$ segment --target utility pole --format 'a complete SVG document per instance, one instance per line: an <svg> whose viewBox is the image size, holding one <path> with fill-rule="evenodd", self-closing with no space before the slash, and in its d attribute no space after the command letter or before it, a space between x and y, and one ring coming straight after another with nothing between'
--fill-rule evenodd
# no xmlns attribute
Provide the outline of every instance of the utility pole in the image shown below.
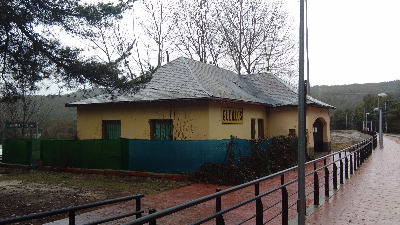
<svg viewBox="0 0 400 225"><path fill-rule="evenodd" d="M386 104L386 100L385 102L385 133L389 132L387 130L387 117Z"/></svg>
<svg viewBox="0 0 400 225"><path fill-rule="evenodd" d="M305 149L306 145L305 138L305 127L306 123L305 118L305 97L304 66L304 0L300 0L300 20L299 43L299 83L298 87L299 91L298 98L298 136L299 134L298 141L298 198L297 202L298 210L298 225L305 225L305 211L306 213L305 204Z"/></svg>
<svg viewBox="0 0 400 225"><path fill-rule="evenodd" d="M308 38L308 5L307 1L305 1L305 5L306 21L306 46L307 62L307 89L307 94L310 95L310 86L309 69L310 65L309 64L309 55Z"/></svg>

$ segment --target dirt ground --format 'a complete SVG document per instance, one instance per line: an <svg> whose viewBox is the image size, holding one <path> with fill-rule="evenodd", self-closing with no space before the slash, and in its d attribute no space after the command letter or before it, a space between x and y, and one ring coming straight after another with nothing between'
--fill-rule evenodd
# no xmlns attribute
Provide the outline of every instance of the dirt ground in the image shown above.
<svg viewBox="0 0 400 225"><path fill-rule="evenodd" d="M2 219L34 213L46 211L100 201L143 193L146 197L188 185L186 182L179 182L167 179L155 178L148 178L128 176L89 174L75 174L64 172L55 172L21 169L17 169L0 167L0 218ZM68 215L62 215L34 221L31 224L41 224L65 217Z"/></svg>
<svg viewBox="0 0 400 225"><path fill-rule="evenodd" d="M64 172L54 172L0 167L0 218L2 219L29 214L73 206L141 193L147 196L149 196L189 185L187 182L178 182L166 179L156 178L148 178L129 176L106 175L92 174L75 174ZM338 150L354 144L370 136L355 131L331 131L332 150ZM65 217L68 215L59 215L61 216L32 221L32 224L41 224Z"/></svg>
<svg viewBox="0 0 400 225"><path fill-rule="evenodd" d="M332 130L331 133L331 150L334 151L340 150L352 145L353 145L365 139L370 138L370 136L354 130Z"/></svg>

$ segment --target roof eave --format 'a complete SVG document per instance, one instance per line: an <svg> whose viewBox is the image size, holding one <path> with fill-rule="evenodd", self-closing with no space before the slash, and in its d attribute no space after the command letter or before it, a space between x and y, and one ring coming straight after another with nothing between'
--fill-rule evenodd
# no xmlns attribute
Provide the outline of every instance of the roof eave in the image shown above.
<svg viewBox="0 0 400 225"><path fill-rule="evenodd" d="M238 103L243 104L260 105L268 107L274 107L273 105L265 103L239 100L234 99L220 98L210 97L212 98L195 98L175 99L166 99L150 100L130 101L111 102L95 103L79 104L69 103L65 104L65 107L81 107L99 105L111 105L122 104L141 103L146 103L167 102L177 102L198 101L208 101L225 102Z"/></svg>

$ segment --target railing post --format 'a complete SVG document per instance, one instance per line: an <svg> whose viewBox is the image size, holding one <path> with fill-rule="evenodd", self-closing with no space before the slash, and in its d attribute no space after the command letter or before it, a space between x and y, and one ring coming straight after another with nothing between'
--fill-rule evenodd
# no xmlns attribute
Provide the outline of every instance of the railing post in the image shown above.
<svg viewBox="0 0 400 225"><path fill-rule="evenodd" d="M316 164L314 162L314 169L315 173L314 171L314 205L319 205L319 180L318 173L316 170L315 172L316 168Z"/></svg>
<svg viewBox="0 0 400 225"><path fill-rule="evenodd" d="M357 164L356 168L358 171L358 169L360 165L360 149L357 148L356 156L357 156L356 162Z"/></svg>
<svg viewBox="0 0 400 225"><path fill-rule="evenodd" d="M325 196L328 197L329 197L329 171L327 167L325 167Z"/></svg>
<svg viewBox="0 0 400 225"><path fill-rule="evenodd" d="M348 158L346 154L345 161L345 179L349 179L348 163Z"/></svg>
<svg viewBox="0 0 400 225"><path fill-rule="evenodd" d="M256 201L256 225L263 225L263 205L260 197ZM259 183L256 183L255 186L255 196L258 196L259 194Z"/></svg>
<svg viewBox="0 0 400 225"><path fill-rule="evenodd" d="M361 166L364 162L365 156L365 147L364 145L361 149L361 151L360 155L361 153L360 158L360 164Z"/></svg>
<svg viewBox="0 0 400 225"><path fill-rule="evenodd" d="M141 198L137 198L136 201L136 212L142 211L141 210ZM142 217L142 213L138 213L136 216L136 219Z"/></svg>
<svg viewBox="0 0 400 225"><path fill-rule="evenodd" d="M282 187L282 225L288 225L288 193L286 187Z"/></svg>
<svg viewBox="0 0 400 225"><path fill-rule="evenodd" d="M374 148L374 139L372 136L371 140L372 144L371 142L371 154Z"/></svg>
<svg viewBox="0 0 400 225"><path fill-rule="evenodd" d="M353 172L353 157L351 152L350 154L350 173L352 176Z"/></svg>
<svg viewBox="0 0 400 225"><path fill-rule="evenodd" d="M370 146L369 151L370 152L369 155L371 155L373 151L373 138L371 138Z"/></svg>
<svg viewBox="0 0 400 225"><path fill-rule="evenodd" d="M69 211L69 225L75 225L75 210L71 210L73 211Z"/></svg>
<svg viewBox="0 0 400 225"><path fill-rule="evenodd" d="M216 198L216 211L217 213L221 211L222 207L221 206L221 198L220 196ZM218 215L216 218L216 225L225 225L224 220L222 215ZM220 192L222 190L218 188L217 190L216 188L216 192Z"/></svg>
<svg viewBox="0 0 400 225"><path fill-rule="evenodd" d="M340 162L339 163L340 167L339 171L340 175L339 174L340 180L340 184L344 184L343 177L343 162L341 157L339 153L340 158Z"/></svg>
<svg viewBox="0 0 400 225"><path fill-rule="evenodd" d="M333 169L332 173L333 179L333 188L336 189L337 189L337 168L336 163L333 163Z"/></svg>
<svg viewBox="0 0 400 225"><path fill-rule="evenodd" d="M156 224L156 219L154 219L150 221L149 224L150 225L156 225L157 223ZM150 211L149 209L149 214L152 214L157 212L157 210L155 209L151 209Z"/></svg>

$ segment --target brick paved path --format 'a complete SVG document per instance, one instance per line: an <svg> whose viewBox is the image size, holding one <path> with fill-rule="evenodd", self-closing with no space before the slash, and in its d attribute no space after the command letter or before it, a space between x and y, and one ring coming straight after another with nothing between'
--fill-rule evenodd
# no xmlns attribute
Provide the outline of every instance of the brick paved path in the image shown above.
<svg viewBox="0 0 400 225"><path fill-rule="evenodd" d="M147 214L150 209L162 210L176 205L214 193L216 188L225 189L230 187L225 186L219 187L214 185L200 184L196 184L189 186L155 195L146 197L142 200L142 207ZM157 224L169 224L173 225L182 224L189 224L199 219L207 216L215 212L215 201L209 201L202 204L157 220ZM128 201L130 202L121 203L94 211L81 214L76 217L77 224L83 224L104 218L132 212L135 207L135 201ZM239 222L251 217L255 214L255 202L241 207L237 210L224 214L224 220L226 224L236 224ZM222 197L222 209L226 208L245 200L254 197L254 186L250 186ZM260 184L260 194L279 186L282 179L278 176ZM279 190L261 199L265 208L273 205L281 200L281 191ZM296 200L297 196L297 182L287 186L289 196L289 205L293 204ZM279 203L264 213L264 221L280 213L282 205ZM293 170L285 174L285 181L287 182L297 178L297 170ZM297 215L295 204L289 211L289 220L294 219ZM109 223L107 224L120 224L134 219L134 216ZM68 223L68 219L62 219L48 224L55 225L62 225ZM281 215L280 215L267 224L281 224ZM307 199L307 205L311 206L313 202L311 194ZM313 165L306 166L306 173L313 171ZM306 183L313 182L313 176L306 177ZM255 219L252 219L243 224L251 225L255 223ZM312 192L312 186L308 186L306 193ZM215 224L215 220L209 222L204 224ZM321 167L323 162L319 162L317 166ZM323 196L323 191L321 191L319 196ZM322 170L320 176L323 177Z"/></svg>
<svg viewBox="0 0 400 225"><path fill-rule="evenodd" d="M400 224L400 138L389 137L391 138L384 137L384 149L377 148L372 155L367 161L347 182L333 197L323 205L306 220L307 224L396 224Z"/></svg>

